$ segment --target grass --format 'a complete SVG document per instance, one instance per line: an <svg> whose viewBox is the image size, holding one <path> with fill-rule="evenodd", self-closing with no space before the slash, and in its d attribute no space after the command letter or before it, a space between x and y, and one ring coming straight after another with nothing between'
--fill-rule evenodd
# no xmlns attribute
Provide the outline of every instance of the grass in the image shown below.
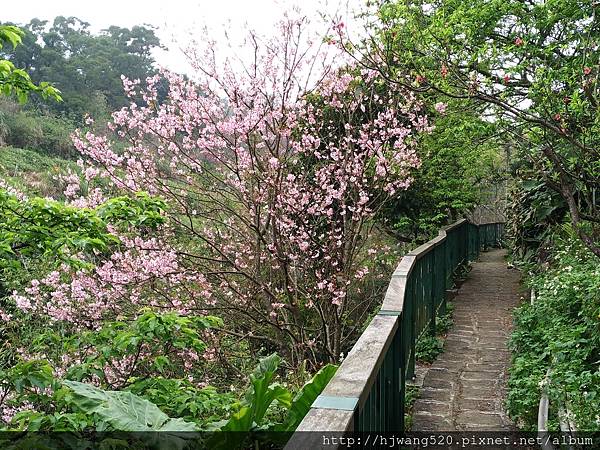
<svg viewBox="0 0 600 450"><path fill-rule="evenodd" d="M49 156L39 152L32 150L10 147L0 147L0 178L7 182L10 186L31 196L37 196L59 198L62 194L62 189L59 182L54 178L58 175L66 172L69 167L73 169L77 166L74 161Z"/></svg>

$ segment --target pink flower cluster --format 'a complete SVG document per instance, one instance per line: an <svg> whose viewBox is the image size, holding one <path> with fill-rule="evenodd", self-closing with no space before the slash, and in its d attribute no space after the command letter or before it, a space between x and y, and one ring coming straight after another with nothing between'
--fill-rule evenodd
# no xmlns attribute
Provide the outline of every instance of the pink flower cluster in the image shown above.
<svg viewBox="0 0 600 450"><path fill-rule="evenodd" d="M0 420L6 424L10 423L13 418L17 413L30 410L35 411L35 406L31 402L27 401L22 402L17 406L12 406L7 403L5 398L4 403L0 404Z"/></svg>
<svg viewBox="0 0 600 450"><path fill-rule="evenodd" d="M97 328L105 318L113 318L133 313L143 306L150 306L161 310L174 311L186 316L190 312L190 308L196 308L196 296L203 296L203 304L210 295L205 278L200 274L188 270L180 265L175 251L157 238L144 239L140 237L131 238L120 236L124 249L112 253L108 259L99 263L91 270L81 269L75 270L64 264L41 279L32 280L22 296L18 291L13 292L12 298L17 308L25 312L33 311L44 314L56 321L68 321L78 325Z"/></svg>

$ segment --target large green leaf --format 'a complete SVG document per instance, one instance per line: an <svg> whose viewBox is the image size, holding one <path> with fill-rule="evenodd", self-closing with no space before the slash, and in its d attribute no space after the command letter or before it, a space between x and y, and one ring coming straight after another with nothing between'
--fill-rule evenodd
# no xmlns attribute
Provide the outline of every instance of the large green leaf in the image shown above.
<svg viewBox="0 0 600 450"><path fill-rule="evenodd" d="M74 381L63 381L64 385L71 389L74 394L74 404L85 413L95 413L116 429L122 431L168 431L172 432L197 431L197 426L182 419L171 419L154 404L130 392L124 391L104 391L88 384Z"/></svg>
<svg viewBox="0 0 600 450"><path fill-rule="evenodd" d="M277 431L291 431L295 430L309 410L311 406L335 374L337 370L337 366L329 364L321 369L311 380L306 383L303 387L295 396L291 404L285 423L276 427Z"/></svg>
<svg viewBox="0 0 600 450"><path fill-rule="evenodd" d="M316 398L322 391L336 372L337 367L332 365L325 366L292 398L291 392L283 386L277 383L271 383L281 360L275 353L265 358L262 358L250 377L250 385L242 402L242 407L226 421L211 424L211 429L239 433L215 434L210 441L210 448L221 449L228 449L239 448L251 438L253 432L267 429L273 431L293 431L307 413ZM275 400L283 407L289 410L285 422L274 426L263 423L267 410Z"/></svg>
<svg viewBox="0 0 600 450"><path fill-rule="evenodd" d="M254 422L258 425L261 423L268 408L275 400L283 407L288 408L291 406L292 394L288 389L278 384L271 384L268 388L260 399L260 400L255 401L254 408Z"/></svg>
<svg viewBox="0 0 600 450"><path fill-rule="evenodd" d="M275 392L271 389L270 384L281 360L282 359L275 353L267 357L260 359L259 363L251 375L250 374L251 385L245 396L245 400L252 409L252 414L254 422L258 424L263 418L266 411L277 395L282 395L281 391Z"/></svg>
<svg viewBox="0 0 600 450"><path fill-rule="evenodd" d="M223 431L226 433L216 432L211 435L207 443L207 448L215 450L230 450L243 448L244 441L250 436L247 432L251 430L253 422L252 408L245 406L233 414L228 420L215 423L208 429Z"/></svg>
<svg viewBox="0 0 600 450"><path fill-rule="evenodd" d="M236 413L231 416L226 422L212 425L221 430L234 431L249 431L260 425L270 405L276 400L285 407L289 408L291 404L291 393L281 385L275 383L271 384L272 380L281 360L277 354L273 354L260 360L258 364L250 376L250 385L246 392L242 403L243 407Z"/></svg>
<svg viewBox="0 0 600 450"><path fill-rule="evenodd" d="M223 431L230 431L235 432L244 431L248 431L251 429L253 420L251 408L247 407L242 407L238 412L234 413L226 423L221 429Z"/></svg>

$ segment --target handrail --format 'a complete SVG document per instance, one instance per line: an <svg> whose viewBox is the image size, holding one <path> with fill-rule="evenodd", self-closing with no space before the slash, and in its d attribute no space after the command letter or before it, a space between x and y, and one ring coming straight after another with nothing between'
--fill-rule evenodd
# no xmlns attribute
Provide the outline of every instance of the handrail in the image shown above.
<svg viewBox="0 0 600 450"><path fill-rule="evenodd" d="M437 237L416 248L403 257L393 273L380 309L352 348L334 376L314 403L286 446L287 450L307 448L306 435L298 432L311 431L324 431L334 433L369 431L402 433L404 429L404 411L405 381L414 377L416 340L426 331L435 334L436 314L444 314L446 306L446 290L452 287L454 272L460 265L476 258L484 247L500 246L504 228L503 223L494 223L477 225L462 219L442 229Z"/></svg>

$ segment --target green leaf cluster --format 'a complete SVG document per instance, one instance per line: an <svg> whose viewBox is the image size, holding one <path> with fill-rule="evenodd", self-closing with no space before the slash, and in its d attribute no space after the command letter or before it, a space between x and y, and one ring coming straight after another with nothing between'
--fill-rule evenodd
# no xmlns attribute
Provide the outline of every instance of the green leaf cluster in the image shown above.
<svg viewBox="0 0 600 450"><path fill-rule="evenodd" d="M34 92L40 93L44 99L48 98L52 98L58 101L62 100L60 93L57 89L48 83L43 81L36 84L32 81L30 76L25 70L17 68L12 61L5 59L0 59L0 94L8 96L8 95L15 94L20 102L24 103L27 101L29 93ZM0 51L9 42L14 50L21 43L24 35L23 31L17 27L12 25L0 25Z"/></svg>
<svg viewBox="0 0 600 450"><path fill-rule="evenodd" d="M138 380L125 390L105 390L83 382L55 378L51 367L47 361L34 360L17 364L7 373L3 373L3 388L19 388L18 394L35 404L36 410L24 410L14 417L8 429L30 430L103 431L160 432L160 435L143 434L138 437L146 443L156 444L156 439L168 440L170 444L183 448L190 439L201 439L193 434L182 435L178 433L212 430L206 443L209 448L242 448L257 436L261 439L281 437L280 445L298 425L336 371L336 366L326 365L295 394L280 384L273 381L281 359L275 354L260 360L257 366L250 376L250 384L241 400L237 402L231 394L220 394L213 388L208 387L199 389L182 380L153 377ZM213 423L206 417L207 412L231 415L228 419ZM280 432L261 436L261 431ZM286 412L283 416L278 415L278 408Z"/></svg>
<svg viewBox="0 0 600 450"><path fill-rule="evenodd" d="M9 280L12 273L20 274L29 263L39 263L44 260L49 265L55 267L62 263L81 268L91 267L96 258L119 245L119 239L108 231L107 225L112 224L124 230L136 229L141 232L155 229L164 223L163 213L165 206L163 201L141 192L134 197L119 197L109 200L95 209L73 207L57 201L36 197L29 199L19 199L7 191L2 189L0 193L0 270L5 272L4 280Z"/></svg>

